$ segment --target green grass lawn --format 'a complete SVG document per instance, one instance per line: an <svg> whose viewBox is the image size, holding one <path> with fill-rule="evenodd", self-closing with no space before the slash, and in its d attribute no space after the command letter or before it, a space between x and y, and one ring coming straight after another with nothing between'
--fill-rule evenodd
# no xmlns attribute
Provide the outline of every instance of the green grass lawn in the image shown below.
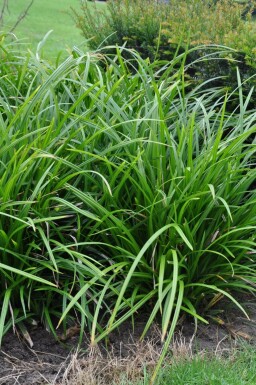
<svg viewBox="0 0 256 385"><path fill-rule="evenodd" d="M158 378L152 383L155 385L255 385L256 381L256 349L249 345L240 344L240 348L224 352L218 355L212 353L202 352L191 356L191 352L187 351L188 355L184 350L181 356L178 355L172 358L167 358L164 366L161 370ZM109 360L105 365L105 370L99 375L95 363L98 359L95 355L94 360L88 359L83 370L79 365L79 360L74 362L73 370L70 374L68 383L62 381L61 385L77 385L81 384L86 385L91 384L98 385L102 384L115 385L152 385L150 381L150 371L147 370L147 363L143 361L144 369L137 364L143 360L139 353L135 358L127 361L115 359Z"/></svg>
<svg viewBox="0 0 256 385"><path fill-rule="evenodd" d="M191 360L185 360L181 362L174 363L169 369L163 370L162 374L157 385L254 385L256 381L256 376L255 353L256 352L249 348L232 358L209 357L206 360L196 356Z"/></svg>
<svg viewBox="0 0 256 385"><path fill-rule="evenodd" d="M162 370L157 381L155 381L154 385L254 385L256 382L256 352L252 347L248 346L239 351L233 353L230 357L216 356L209 355L205 357L201 355L196 355L192 358L187 358L175 360L171 365L164 368ZM145 377L136 384L125 379L118 384L120 385L150 385L150 379Z"/></svg>
<svg viewBox="0 0 256 385"><path fill-rule="evenodd" d="M86 47L85 39L81 36L80 32L76 27L71 15L70 6L79 10L80 0L63 0L59 1L45 0L34 0L34 3L30 9L27 17L19 25L15 31L16 36L28 43L30 48L34 51L39 43L48 31L54 30L48 38L44 50L44 55L47 57L53 58L57 56L58 52L61 50L65 51L75 45L81 45L82 47ZM20 14L26 7L29 4L30 0L10 0L9 14L5 14L5 24L6 30L14 24ZM97 7L104 7L106 3L97 3Z"/></svg>

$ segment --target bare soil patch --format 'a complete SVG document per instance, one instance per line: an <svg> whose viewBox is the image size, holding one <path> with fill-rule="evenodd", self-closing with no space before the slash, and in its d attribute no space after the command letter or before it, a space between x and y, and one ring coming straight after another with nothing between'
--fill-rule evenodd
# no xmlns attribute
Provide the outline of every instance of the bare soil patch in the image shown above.
<svg viewBox="0 0 256 385"><path fill-rule="evenodd" d="M157 357L161 350L160 333L155 325L147 335L145 342L139 342L140 336L145 325L145 319L138 319L135 323L135 330L132 329L132 325L128 322L124 324L117 330L110 335L108 349L102 343L98 348L97 361L90 348L88 340L85 336L81 350L77 354L78 336L72 332L66 341L57 341L41 325L30 329L30 335L34 346L30 348L25 340L10 332L4 338L0 354L0 385L57 385L68 384L68 377L74 375L74 356L80 371L86 370L85 366L90 362L97 366L99 374L103 372L107 373L108 361L108 352L112 353L110 359L119 361L119 370L126 370L128 359L130 369L133 365L141 368L144 362L153 366ZM195 326L192 319L182 319L174 339L175 341L169 350L174 354L182 354L181 350L189 348L193 351L199 351L204 350L218 352L231 349L241 340L245 340L256 346L256 299L251 297L244 297L241 302L250 316L250 321L236 308L231 303L224 300L219 303L219 308L226 309L212 314L209 325L199 324L194 336ZM110 376L113 367L112 363L109 367Z"/></svg>

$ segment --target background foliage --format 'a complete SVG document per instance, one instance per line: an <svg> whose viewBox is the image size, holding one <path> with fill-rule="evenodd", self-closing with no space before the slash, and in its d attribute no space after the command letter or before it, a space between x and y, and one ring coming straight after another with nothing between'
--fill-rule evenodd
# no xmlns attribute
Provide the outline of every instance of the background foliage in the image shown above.
<svg viewBox="0 0 256 385"><path fill-rule="evenodd" d="M78 26L84 37L88 39L88 45L92 49L108 45L121 45L138 50L143 57L151 60L158 59L172 60L177 50L180 54L185 51L188 46L192 48L201 45L204 49L196 49L187 56L187 63L194 63L189 68L187 75L195 82L202 82L208 79L219 78L212 84L234 88L236 84L236 67L239 66L242 81L250 78L250 88L254 83L255 66L256 40L256 25L251 17L255 6L254 2L239 3L231 0L207 1L194 0L159 2L152 0L136 0L128 1L110 0L107 4L107 10L97 11L92 15L92 8L86 0L82 2L80 12L73 8L73 13ZM212 46L221 45L232 47L234 51L225 56L218 54ZM195 63L198 57L203 59L205 55L205 46L209 46L207 54L222 60L200 61L200 65Z"/></svg>

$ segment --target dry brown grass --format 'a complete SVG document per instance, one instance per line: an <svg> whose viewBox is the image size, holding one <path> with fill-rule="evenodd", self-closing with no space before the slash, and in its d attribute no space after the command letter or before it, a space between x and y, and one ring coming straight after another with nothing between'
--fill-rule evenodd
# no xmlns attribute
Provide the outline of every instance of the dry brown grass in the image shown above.
<svg viewBox="0 0 256 385"><path fill-rule="evenodd" d="M160 351L152 342L140 342L130 346L130 353L127 357L117 356L110 352L106 354L101 352L99 348L92 348L89 354L84 358L79 358L77 353L73 355L68 366L65 371L62 381L60 385L105 385L120 384L124 378L131 382L135 382L144 377L145 371L150 372L154 367L159 357Z"/></svg>
<svg viewBox="0 0 256 385"><path fill-rule="evenodd" d="M78 353L73 355L64 373L62 381L59 385L111 385L125 383L136 383L152 372L158 360L161 353L161 345L159 345L161 331L155 327L155 338L147 341L134 342L131 336L131 342L128 347L129 353L125 358L122 355L121 349L119 357L113 352L102 352L98 347L92 348L89 354L82 359L78 357ZM177 359L192 358L192 339L190 343L186 342L182 335L177 335L170 347L170 354ZM171 360L166 358L166 364L170 364Z"/></svg>
<svg viewBox="0 0 256 385"><path fill-rule="evenodd" d="M124 356L124 352L120 347L120 353L104 351L98 347L91 348L88 354L82 357L79 350L69 355L59 366L45 363L40 361L40 357L35 357L35 361L25 362L14 357L6 356L6 360L12 364L13 371L4 378L0 378L0 384L31 385L108 385L135 384L149 375L153 370L158 360L161 353L160 336L160 329L154 328L154 339L143 341L133 341L132 336L129 344L125 346L126 354L129 350L129 355ZM165 361L165 365L170 365L173 359L176 361L189 361L194 357L193 348L193 336L188 343L181 333L176 335L170 347L170 353ZM26 383L22 379L22 375L28 375L32 382ZM221 349L216 349L215 355L222 356L223 352ZM208 352L201 351L196 353L203 358ZM53 369L54 375L45 375L47 367L50 373ZM229 351L229 356L231 355L231 351Z"/></svg>

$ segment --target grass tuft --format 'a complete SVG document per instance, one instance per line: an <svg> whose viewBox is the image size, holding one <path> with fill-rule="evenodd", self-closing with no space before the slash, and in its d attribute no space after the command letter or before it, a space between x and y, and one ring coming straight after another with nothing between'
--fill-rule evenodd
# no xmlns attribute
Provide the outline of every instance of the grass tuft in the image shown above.
<svg viewBox="0 0 256 385"><path fill-rule="evenodd" d="M255 292L255 231L256 227L255 160L256 111L248 109L251 94L243 96L243 87L238 73L236 90L228 94L221 88L207 88L207 83L192 89L184 77L185 54L175 57L171 63L149 63L132 51L117 48L115 55L107 53L106 49L92 54L76 50L66 61L54 66L31 54L24 55L3 41L1 45L0 84L2 90L0 100L1 123L0 148L0 200L1 300L4 306L0 317L0 339L9 329L25 319L39 319L56 335L55 328L57 323L66 330L72 319L81 325L81 339L85 329L90 332L92 347L127 319L146 308L150 313L142 337L157 318L161 318L162 339L165 343L160 363L167 350L181 312L185 312L197 321L207 322L205 315L216 301L225 296L235 303L241 311L246 312L236 299L236 292ZM226 107L236 91L239 95L239 103L231 113Z"/></svg>

